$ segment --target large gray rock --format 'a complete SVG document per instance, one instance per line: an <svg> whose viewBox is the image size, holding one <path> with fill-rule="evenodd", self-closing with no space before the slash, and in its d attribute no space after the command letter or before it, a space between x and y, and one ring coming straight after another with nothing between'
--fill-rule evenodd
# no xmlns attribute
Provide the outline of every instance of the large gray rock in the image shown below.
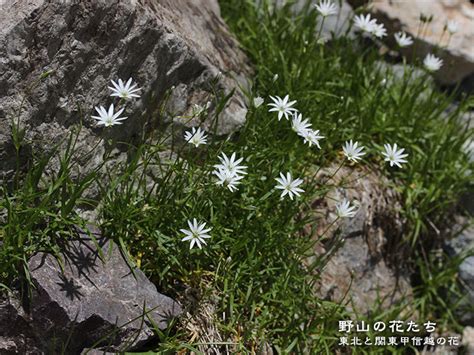
<svg viewBox="0 0 474 355"><path fill-rule="evenodd" d="M39 253L32 257L29 262L32 280L36 287L31 298L30 307L31 325L41 342L41 348L54 354L65 345L68 354L80 353L82 349L96 344L110 350L124 350L138 348L154 338L153 326L164 329L170 320L181 313L180 305L168 297L157 292L156 288L139 269L131 270L116 244L102 237L96 231L94 240L87 234L81 231L77 239L70 241L61 256L60 263L52 254Z"/></svg>
<svg viewBox="0 0 474 355"><path fill-rule="evenodd" d="M353 167L343 167L337 171L337 165L318 173L317 181L329 181L337 186L324 197L313 204L316 214L318 227L316 232L315 259L320 258L330 252L335 252L323 267L317 270L319 281L316 287L316 292L319 297L338 302L345 302L348 309L357 313L367 314L378 306L383 309L402 302L408 303L412 296L412 290L409 281L409 275L393 268L393 261L388 258L402 230L403 220L399 213L401 208L398 193L386 187L388 182L380 175L365 168ZM335 204L345 198L359 203L358 213L352 218L338 219L336 223Z"/></svg>
<svg viewBox="0 0 474 355"><path fill-rule="evenodd" d="M0 177L11 176L16 163L11 137L11 119L19 119L21 127L26 129L26 143L21 156L25 161L31 151L36 154L49 149L67 135L71 126L82 122L83 126L78 143L78 163L82 171L91 169L99 163L105 144L99 137L104 134L102 129L98 129L90 115L95 114L94 106L102 105L107 106L113 101L108 88L111 79L132 77L142 89L140 99L126 103L127 119L122 126L106 130L105 137L132 143L156 128L163 129L163 122L170 123L175 116L188 116L194 104L204 105L211 99L210 112L214 110L212 91L230 93L233 88L237 89L220 116L218 132L224 134L235 130L244 122L246 113L243 94L237 87L239 82L243 83L248 72L247 60L221 19L217 0L184 0L62 1L32 0L28 1L0 1ZM168 90L172 90L164 113L157 112ZM92 158L84 154L97 145L96 153ZM42 73L51 72L48 76L38 81ZM182 120L180 125L197 123ZM206 120L205 127L211 124Z"/></svg>

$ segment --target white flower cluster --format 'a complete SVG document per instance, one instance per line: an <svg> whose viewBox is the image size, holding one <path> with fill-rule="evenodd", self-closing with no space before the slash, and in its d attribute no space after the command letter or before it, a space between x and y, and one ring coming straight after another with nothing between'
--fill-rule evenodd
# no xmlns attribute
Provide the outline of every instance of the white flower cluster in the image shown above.
<svg viewBox="0 0 474 355"><path fill-rule="evenodd" d="M297 102L289 100L289 94L282 98L278 96L269 96L273 102L267 105L270 106L269 112L278 112L278 121L284 116L288 121L292 117L291 128L310 145L314 144L321 150L319 140L324 137L319 135L319 131L312 129L308 119L304 119L301 113L292 106ZM215 165L213 173L217 178L216 184L224 187L233 192L237 190L240 183L247 173L247 166L242 165L243 157L238 158L235 152L229 157L223 152L218 158L221 162ZM299 178L293 178L291 172L280 172L279 177L275 178L277 183L275 189L282 190L280 197L282 200L286 195L292 200L305 191L300 187L304 181ZM204 239L211 237L207 234L211 229L205 229L206 223L188 220L189 229L180 229L185 235L182 241L190 241L190 248L196 245L200 248L206 243ZM406 163L407 154L396 145L385 144L382 154L390 166L396 165L400 168L402 163ZM357 141L349 140L342 147L343 153L348 160L357 163L366 153L363 146ZM351 203L345 198L336 205L336 214L338 218L349 218L354 217L358 209L357 203ZM192 132L186 132L185 138L188 142L193 144L197 147L200 143L205 145L203 131L193 128ZM257 109L264 101L259 97L254 100L254 105Z"/></svg>
<svg viewBox="0 0 474 355"><path fill-rule="evenodd" d="M359 30L366 34L372 35L378 38L381 38L387 35L387 32L385 28L382 24L377 23L376 19L371 18L370 13L365 16L362 14L354 16L354 26Z"/></svg>
<svg viewBox="0 0 474 355"><path fill-rule="evenodd" d="M214 165L215 169L213 172L218 178L216 184L226 187L232 192L237 190L237 185L240 184L240 180L247 174L246 171L247 167L239 164L243 161L244 158L236 159L236 155L234 152L229 159L226 154L222 153L220 157L219 155L220 164Z"/></svg>
<svg viewBox="0 0 474 355"><path fill-rule="evenodd" d="M377 23L376 19L371 18L370 14L365 15L361 14L354 17L354 26L361 32L380 38L384 37L388 34L385 28L382 24ZM444 62L432 54L428 54L424 59L423 64L426 70L433 72L439 70ZM394 34L395 41L400 48L408 47L414 43L413 38L404 32L401 31ZM454 21L447 21L446 28L451 35L458 31L458 24Z"/></svg>
<svg viewBox="0 0 474 355"><path fill-rule="evenodd" d="M302 114L295 112L292 119L292 128L299 136L303 138L305 144L307 142L310 147L314 145L321 149L319 142L325 136L321 136L319 130L312 130L310 122L309 124L308 119L303 119Z"/></svg>
<svg viewBox="0 0 474 355"><path fill-rule="evenodd" d="M124 108L119 109L117 112L114 112L114 106L112 102L107 111L103 106L95 107L95 109L100 116L91 116L96 120L98 125L102 125L108 127L122 124L123 119L124 121L128 117L120 117L124 110ZM142 89L137 87L137 84L132 84L133 80L134 79L130 78L125 84L120 78L117 83L113 80L111 80L113 87L108 86L112 93L110 96L114 97L118 97L123 100L129 100L133 98L138 98L141 96L136 93Z"/></svg>
<svg viewBox="0 0 474 355"><path fill-rule="evenodd" d="M270 97L274 102L267 105L272 107L269 112L277 111L279 121L284 115L288 121L289 116L292 116L291 127L297 134L303 138L304 142L309 144L310 146L314 145L321 149L319 142L325 136L321 136L319 130L313 130L309 119L303 119L303 116L296 108L292 107L297 101L289 101L289 95L286 95L284 99L282 99L278 96L275 97L271 96ZM385 158L384 160L390 163L390 166L397 165L395 166L401 167L401 163L405 163L407 162L404 158L408 156L408 154L403 154L405 149L397 149L397 143L393 147L389 144L384 144L385 152L381 152ZM349 140L343 146L343 152L347 159L351 161L356 162L362 158L366 153L362 150L366 149L358 144L360 143Z"/></svg>
<svg viewBox="0 0 474 355"><path fill-rule="evenodd" d="M292 117L291 128L310 146L314 145L321 149L319 142L324 136L320 135L319 130L313 130L308 119L303 119L303 115L293 106L296 102L289 99L289 94L282 99L278 96L269 96L273 102L267 105L270 106L269 112L278 112L278 120L284 117L288 120ZM229 158L224 152L219 157L220 163L215 165L213 173L217 178L216 184L224 187L233 192L237 190L239 185L246 174L247 166L242 165L244 158L237 158L235 151ZM196 245L201 249L206 239L211 237L208 233L211 229L206 227L206 222L198 222L194 217L193 221L188 220L188 229L179 230L186 235L181 241L190 241L190 249ZM292 201L295 196L299 196L305 191L300 187L304 181L299 178L293 178L290 172L280 172L280 176L275 179L277 183L275 189L282 190L280 197L288 196ZM108 127L121 124L127 117L119 117L124 112L124 107L115 112L113 103L107 111L102 105L95 108L100 116L92 116L101 125ZM112 91L111 96L127 100L134 98L139 98L137 84L132 84L132 77L125 83L120 79L116 82L112 80L113 87L109 87ZM397 143L393 147L387 143L383 154L391 166L395 165L401 168L401 163L406 163L404 149L397 150ZM365 154L364 147L351 140L344 144L343 151L347 159L357 163ZM186 142L198 147L207 143L207 136L203 130L194 127L189 131L185 132L184 137ZM345 199L336 205L336 213L339 218L355 216L356 208ZM261 97L256 97L253 102L255 108L261 106L264 101Z"/></svg>

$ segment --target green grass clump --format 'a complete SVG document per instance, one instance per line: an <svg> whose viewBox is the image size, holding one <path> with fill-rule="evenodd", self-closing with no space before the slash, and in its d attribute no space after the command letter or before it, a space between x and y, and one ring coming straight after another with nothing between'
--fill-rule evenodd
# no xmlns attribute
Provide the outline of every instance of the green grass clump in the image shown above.
<svg viewBox="0 0 474 355"><path fill-rule="evenodd" d="M413 69L407 66L404 78L399 78L388 68L380 65L381 55L361 39L337 38L324 45L318 42L320 21L315 11L307 8L291 16L290 5L271 10L266 0L259 7L252 1L221 0L222 13L254 64L255 74L247 94L250 108L243 129L227 137L218 137L211 128L208 145L197 148L183 142L182 133L172 130L129 149L128 161L108 169L105 178L100 167L89 175L72 178L74 135L60 161L61 171L51 178L43 175L51 156L36 161L23 178L23 182L5 189L0 204L6 215L0 231L0 261L2 281L7 287L16 278L27 275L26 262L29 256L40 249L57 252L60 241L68 238L73 225L84 223L76 209L92 201L82 199L83 192L93 184L97 184L101 193L99 220L103 233L117 241L131 261L137 264L158 286L159 290L180 300L192 312L203 300L213 304L212 323L222 339L220 346L231 351L258 352L267 342L283 353L334 353L338 343L338 321L351 318L339 304L318 299L313 292L318 276L313 270L321 268L327 255L308 263L308 257L313 255L313 240L302 231L304 226L318 227L308 212L314 200L325 195L333 187L330 182L315 180L315 172L333 163L342 164L341 145L350 138L361 142L368 153L362 163L387 174L391 185L402 197L402 213L405 221L403 234L391 242L422 276L414 304L423 315L448 320L447 328L456 321L442 310L446 300L439 296L445 281L454 275L455 268L437 268L437 277L430 274L413 250L436 246L433 226L442 227L446 216L469 183L468 170L473 167L462 147L472 138L472 132L463 127L460 116L469 104L465 101L447 115L454 97L441 92L432 85L428 74L413 76ZM266 105L256 108L250 104L254 97L284 96L288 94L297 102L296 106L322 134L321 149L306 146L286 120L278 121L275 113L269 113ZM216 185L212 172L222 152L243 157L248 173L235 193ZM183 321L161 336L160 350L178 350L199 348ZM189 249L180 231L193 218L206 222L212 237L203 249ZM288 172L305 179L304 192L297 200L282 199L274 188L279 172ZM396 143L409 153L408 164L400 169L386 167L380 154L384 143ZM378 309L367 320L392 320L407 312L407 304L383 311ZM199 117L215 123L228 98L218 95L212 99L217 111L211 118L204 109ZM160 115L152 118L162 125L165 119ZM361 346L360 352L372 350ZM430 282L422 277L429 274Z"/></svg>

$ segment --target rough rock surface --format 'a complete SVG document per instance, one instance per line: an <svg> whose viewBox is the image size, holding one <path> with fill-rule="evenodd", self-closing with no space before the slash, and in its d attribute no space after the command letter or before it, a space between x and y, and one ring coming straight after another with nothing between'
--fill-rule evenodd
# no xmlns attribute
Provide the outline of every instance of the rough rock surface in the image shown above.
<svg viewBox="0 0 474 355"><path fill-rule="evenodd" d="M374 309L378 302L382 309L401 301L408 302L412 294L408 277L393 269L385 258L387 251L391 248L390 241L400 234L403 222L396 210L400 208L397 193L386 187L387 182L380 176L372 172L350 168L341 168L332 179L335 185L340 187L329 192L326 198L316 201L313 205L316 215L320 216L315 238L319 241L315 247L316 255L322 255L331 250L337 250L324 267L318 271L321 278L316 291L320 297L337 301L345 300L347 308L362 313L366 313ZM344 198L358 201L359 207L357 214L352 218L338 220L335 224L335 204ZM338 168L333 167L318 175L318 181L327 181Z"/></svg>
<svg viewBox="0 0 474 355"><path fill-rule="evenodd" d="M205 105L214 89L227 93L238 86L237 80L243 82L248 71L247 60L221 19L217 0L166 0L60 1L33 0L29 1L0 1L0 179L10 174L15 165L15 156L12 145L10 124L12 119L19 117L21 127L26 129L27 143L22 156L46 150L66 136L70 127L82 121L83 126L78 149L83 154L99 143L97 152L103 151L104 143L98 138L104 131L98 128L90 116L95 113L94 106L103 105L107 107L113 102L108 88L111 79L132 77L142 89L140 99L128 102L125 111L128 118L122 126L108 130L106 137L126 142L134 142L144 132L148 133L179 115L188 115L194 104ZM238 89L220 116L218 133L226 133L234 130L245 121L246 110L242 93ZM166 92L172 88L166 107L165 115L157 112L164 99ZM79 163L85 171L98 162L85 161ZM38 78L47 71L51 74L38 82Z"/></svg>
<svg viewBox="0 0 474 355"><path fill-rule="evenodd" d="M450 256L455 257L461 256L465 258L459 266L458 272L458 276L461 282L464 293L465 299L462 300L457 316L460 323L467 325L474 326L474 226L471 227L464 230L455 238L446 242L445 249Z"/></svg>
<svg viewBox="0 0 474 355"><path fill-rule="evenodd" d="M402 0L376 0L371 3L371 11L387 28L389 36L398 31L402 30L416 38L416 44L405 49L408 58L410 58L413 48L416 48L416 55L422 59L426 54L435 52L444 60L444 64L440 70L434 74L442 84L454 84L460 82L474 73L474 52L473 48L474 38L474 4L467 0L447 0L437 1L413 0L409 2ZM451 36L446 33L442 35L448 20L455 20L460 30ZM426 25L426 29L419 37L420 18L422 14L428 17L433 14L433 20ZM441 47L438 51L435 47Z"/></svg>
<svg viewBox="0 0 474 355"><path fill-rule="evenodd" d="M49 254L39 253L32 257L29 262L32 280L36 286L29 305L30 323L41 343L41 347L55 353L63 344L67 344L67 352L71 354L80 353L84 348L89 347L102 340L98 345L110 350L122 350L138 348L154 338L153 323L162 330L166 327L169 320L181 313L181 306L171 299L157 292L156 288L138 268L132 273L117 245L94 232L98 248L89 235L81 231L76 239L70 241L61 257L63 272L56 258Z"/></svg>
<svg viewBox="0 0 474 355"><path fill-rule="evenodd" d="M4 355L9 354L42 354L41 350L37 347L39 341L30 324L28 317L23 310L19 301L14 295L8 295L1 299L0 300L0 354Z"/></svg>

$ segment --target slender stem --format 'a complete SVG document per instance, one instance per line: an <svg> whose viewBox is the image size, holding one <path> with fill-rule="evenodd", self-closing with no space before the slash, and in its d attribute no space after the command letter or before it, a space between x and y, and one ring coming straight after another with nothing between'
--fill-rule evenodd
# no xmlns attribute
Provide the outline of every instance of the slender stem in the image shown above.
<svg viewBox="0 0 474 355"><path fill-rule="evenodd" d="M335 220L331 222L319 236L318 235L318 240L320 240L330 229L340 218L338 215Z"/></svg>
<svg viewBox="0 0 474 355"><path fill-rule="evenodd" d="M344 184L348 185L353 182L356 181L360 180L365 177L369 175L371 173L369 172L368 172L361 176L358 176L358 177L352 180L350 180L346 182L344 180ZM352 174L353 170L352 170L350 174L349 173L348 177Z"/></svg>
<svg viewBox="0 0 474 355"><path fill-rule="evenodd" d="M343 159L341 163L335 171L324 183L325 184L334 178L334 177L339 171L343 166L345 161L345 159Z"/></svg>
<svg viewBox="0 0 474 355"><path fill-rule="evenodd" d="M323 27L325 20L325 16L322 16L322 19L320 29L319 28L317 39L318 37L318 42L321 38L321 34L322 34Z"/></svg>

